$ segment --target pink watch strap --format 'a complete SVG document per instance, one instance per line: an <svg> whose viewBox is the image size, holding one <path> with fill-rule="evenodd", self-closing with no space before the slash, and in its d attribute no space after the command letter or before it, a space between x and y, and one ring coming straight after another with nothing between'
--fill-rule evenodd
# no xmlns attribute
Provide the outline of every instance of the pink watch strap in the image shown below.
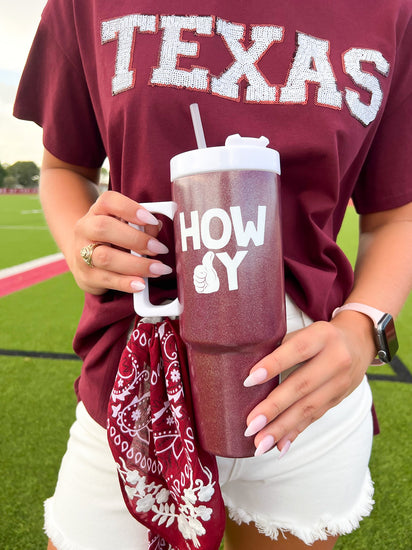
<svg viewBox="0 0 412 550"><path fill-rule="evenodd" d="M342 306L335 309L332 314L332 319L340 312L346 310L350 310L357 311L366 315L371 318L376 328L378 323L385 314L385 313L377 309L367 305L359 303L347 303Z"/></svg>

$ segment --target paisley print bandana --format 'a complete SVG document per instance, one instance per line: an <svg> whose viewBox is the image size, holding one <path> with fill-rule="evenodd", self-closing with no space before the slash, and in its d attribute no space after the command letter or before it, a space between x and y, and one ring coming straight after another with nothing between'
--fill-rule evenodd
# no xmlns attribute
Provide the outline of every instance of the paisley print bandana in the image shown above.
<svg viewBox="0 0 412 550"><path fill-rule="evenodd" d="M218 481L218 472L215 457L201 448L196 440L184 346L170 319L155 324L142 322L138 323L121 357L115 382L109 403L107 429L109 444L117 466L122 493L129 512L149 530L148 550L218 550L223 535L225 520L225 511Z"/></svg>

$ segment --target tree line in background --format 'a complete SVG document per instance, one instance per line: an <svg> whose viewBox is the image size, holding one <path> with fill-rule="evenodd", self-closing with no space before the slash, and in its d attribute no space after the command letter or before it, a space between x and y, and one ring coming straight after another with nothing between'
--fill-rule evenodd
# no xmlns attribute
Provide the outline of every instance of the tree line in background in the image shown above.
<svg viewBox="0 0 412 550"><path fill-rule="evenodd" d="M5 188L18 189L31 188L35 188L38 186L40 174L40 168L32 161L19 161L11 165L0 164L0 187Z"/></svg>
<svg viewBox="0 0 412 550"><path fill-rule="evenodd" d="M32 161L18 161L12 165L2 164L0 162L0 188L19 189L37 188L39 184L40 174L40 168ZM109 172L107 168L103 166L101 169L101 181L100 185L103 191L106 188L109 180Z"/></svg>

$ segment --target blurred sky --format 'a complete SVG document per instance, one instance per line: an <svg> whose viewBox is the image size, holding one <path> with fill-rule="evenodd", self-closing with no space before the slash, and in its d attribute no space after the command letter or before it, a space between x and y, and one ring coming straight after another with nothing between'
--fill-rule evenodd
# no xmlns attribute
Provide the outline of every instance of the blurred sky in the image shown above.
<svg viewBox="0 0 412 550"><path fill-rule="evenodd" d="M12 164L19 160L32 160L39 165L41 161L42 151L41 130L34 123L19 121L12 117L12 109L19 80L46 0L0 0L0 153L0 162L4 164Z"/></svg>

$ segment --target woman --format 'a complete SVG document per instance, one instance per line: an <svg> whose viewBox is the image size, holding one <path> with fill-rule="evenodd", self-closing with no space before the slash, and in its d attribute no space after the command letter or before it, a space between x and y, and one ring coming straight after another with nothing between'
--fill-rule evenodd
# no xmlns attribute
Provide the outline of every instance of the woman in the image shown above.
<svg viewBox="0 0 412 550"><path fill-rule="evenodd" d="M75 389L80 403L54 497L46 502L46 531L51 539L49 549L146 549L146 531L127 512L118 487L116 471L105 438L107 405L120 357L134 316L131 293L142 291L145 277L149 277L158 303L175 295L172 259L172 230L165 219L163 226L138 203L170 199L169 158L195 146L187 110L190 103L199 103L208 146L222 145L227 135L266 136L281 155L283 231L286 288L288 296L288 333L282 345L252 368L246 384L254 385L301 365L249 414L246 437L254 437L257 457L237 460L217 458L222 492L228 512L224 549L333 548L338 536L352 531L371 510L373 490L368 468L372 436L371 394L364 374L377 351L371 318L355 308L332 312L344 304L359 303L397 316L411 288L411 257L412 187L410 183L411 45L411 1L336 3L330 6L315 0L304 11L287 2L236 3L130 0L115 3L92 0L49 0L16 97L15 115L43 126L45 148L40 187L41 200L49 226L77 282L86 294L84 310L73 346L85 363ZM335 240L350 198L361 216L359 256L354 274ZM107 156L110 163L110 192L98 196L99 169ZM79 252L91 244L88 264ZM132 229L127 222L143 224L145 231ZM128 249L147 257L130 256Z"/></svg>

